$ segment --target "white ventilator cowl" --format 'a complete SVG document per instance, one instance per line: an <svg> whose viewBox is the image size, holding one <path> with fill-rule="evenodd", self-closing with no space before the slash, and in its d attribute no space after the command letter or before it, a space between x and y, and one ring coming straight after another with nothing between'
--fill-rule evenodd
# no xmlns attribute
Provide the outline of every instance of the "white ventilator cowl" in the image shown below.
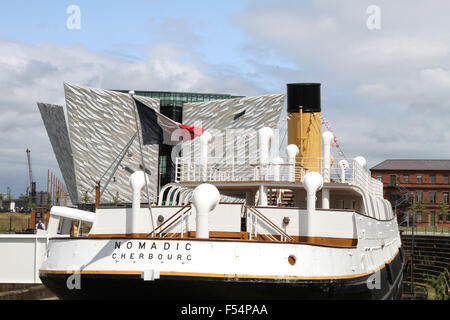
<svg viewBox="0 0 450 320"><path fill-rule="evenodd" d="M202 174L203 180L207 180L207 174L208 154L208 145L212 140L212 136L209 132L205 131L204 132L200 137L200 159L202 171Z"/></svg>
<svg viewBox="0 0 450 320"><path fill-rule="evenodd" d="M297 145L293 144L291 144L287 146L287 152L289 160L294 159L295 161L295 158L298 154L299 153L299 149Z"/></svg>
<svg viewBox="0 0 450 320"><path fill-rule="evenodd" d="M193 192L192 198L192 202L196 210L196 238L209 238L209 230L208 217L209 213L213 211L219 202L220 200L220 193L217 188L213 185L209 184L202 184L197 186Z"/></svg>
<svg viewBox="0 0 450 320"><path fill-rule="evenodd" d="M289 167L289 181L291 182L295 181L295 165L296 157L299 153L299 149L297 145L293 144L291 144L287 146L287 150Z"/></svg>
<svg viewBox="0 0 450 320"><path fill-rule="evenodd" d="M341 169L341 182L344 183L345 183L345 170L349 168L349 164L347 160L343 159L345 160L340 160L338 164Z"/></svg>
<svg viewBox="0 0 450 320"><path fill-rule="evenodd" d="M135 233L138 228L138 217L140 209L141 199L141 191L145 184L145 173L142 171L136 171L130 176L129 181L132 188L132 206L131 215L127 218L126 227L127 233Z"/></svg>
<svg viewBox="0 0 450 320"><path fill-rule="evenodd" d="M349 164L347 160L340 160L338 164L340 168L345 169L347 169L349 166Z"/></svg>
<svg viewBox="0 0 450 320"><path fill-rule="evenodd" d="M367 164L367 162L365 158L361 156L357 156L359 157L355 157L354 159L361 167L366 168Z"/></svg>
<svg viewBox="0 0 450 320"><path fill-rule="evenodd" d="M284 162L284 161L281 157L277 157L273 159L272 162L274 164L273 169L273 173L274 181L279 181L280 179L280 164L281 166Z"/></svg>
<svg viewBox="0 0 450 320"><path fill-rule="evenodd" d="M260 164L265 165L267 165L269 162L270 140L274 137L274 130L268 127L264 127L258 130L259 143L260 159Z"/></svg>
<svg viewBox="0 0 450 320"><path fill-rule="evenodd" d="M303 184L307 193L307 213L312 215L315 211L316 194L323 186L323 176L316 172L308 172L305 176L303 182Z"/></svg>

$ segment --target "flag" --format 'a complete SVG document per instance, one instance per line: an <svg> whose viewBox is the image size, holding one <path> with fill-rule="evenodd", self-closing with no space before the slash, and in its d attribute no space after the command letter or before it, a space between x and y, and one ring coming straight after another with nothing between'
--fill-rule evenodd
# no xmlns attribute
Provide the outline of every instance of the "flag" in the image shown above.
<svg viewBox="0 0 450 320"><path fill-rule="evenodd" d="M170 145L175 145L181 142L185 142L193 139L197 136L201 136L204 132L204 128L190 126L178 123L179 122L174 121L148 106L133 97L135 103L138 111L141 126L143 141L143 145L163 144ZM175 131L181 129L186 130L187 134L183 134L182 141L172 141L172 135ZM181 133L176 135L180 137Z"/></svg>

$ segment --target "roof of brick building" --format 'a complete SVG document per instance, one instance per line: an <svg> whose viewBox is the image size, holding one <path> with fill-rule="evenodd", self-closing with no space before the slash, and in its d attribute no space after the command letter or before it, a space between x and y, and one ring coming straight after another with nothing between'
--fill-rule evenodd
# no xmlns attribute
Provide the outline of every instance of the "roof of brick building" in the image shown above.
<svg viewBox="0 0 450 320"><path fill-rule="evenodd" d="M388 159L378 164L369 170L420 170L424 171L428 170L441 171L450 171L450 160L430 160L408 159Z"/></svg>

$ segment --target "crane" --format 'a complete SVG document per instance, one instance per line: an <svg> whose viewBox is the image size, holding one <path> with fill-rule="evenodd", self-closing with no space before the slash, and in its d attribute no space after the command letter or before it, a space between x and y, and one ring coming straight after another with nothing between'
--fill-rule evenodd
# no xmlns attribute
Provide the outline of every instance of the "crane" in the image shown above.
<svg viewBox="0 0 450 320"><path fill-rule="evenodd" d="M32 172L31 162L30 151L28 148L26 151L27 155L29 171L30 185L30 193L32 200L33 204L34 202L34 198L36 194L36 183L33 181Z"/></svg>

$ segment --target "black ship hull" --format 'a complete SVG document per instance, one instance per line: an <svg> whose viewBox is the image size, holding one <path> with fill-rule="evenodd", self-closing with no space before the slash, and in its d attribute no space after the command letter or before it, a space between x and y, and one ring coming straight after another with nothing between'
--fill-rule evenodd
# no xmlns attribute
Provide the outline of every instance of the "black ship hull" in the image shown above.
<svg viewBox="0 0 450 320"><path fill-rule="evenodd" d="M401 250L393 260L375 273L353 278L299 280L223 278L202 276L164 276L154 281L145 281L138 275L116 275L84 274L80 275L79 288L69 289L67 284L70 274L62 274L40 273L42 283L60 298L70 300L87 299L91 300L102 299L189 300L328 300L360 299L365 300L382 300L399 299L402 293L403 272L405 263Z"/></svg>

